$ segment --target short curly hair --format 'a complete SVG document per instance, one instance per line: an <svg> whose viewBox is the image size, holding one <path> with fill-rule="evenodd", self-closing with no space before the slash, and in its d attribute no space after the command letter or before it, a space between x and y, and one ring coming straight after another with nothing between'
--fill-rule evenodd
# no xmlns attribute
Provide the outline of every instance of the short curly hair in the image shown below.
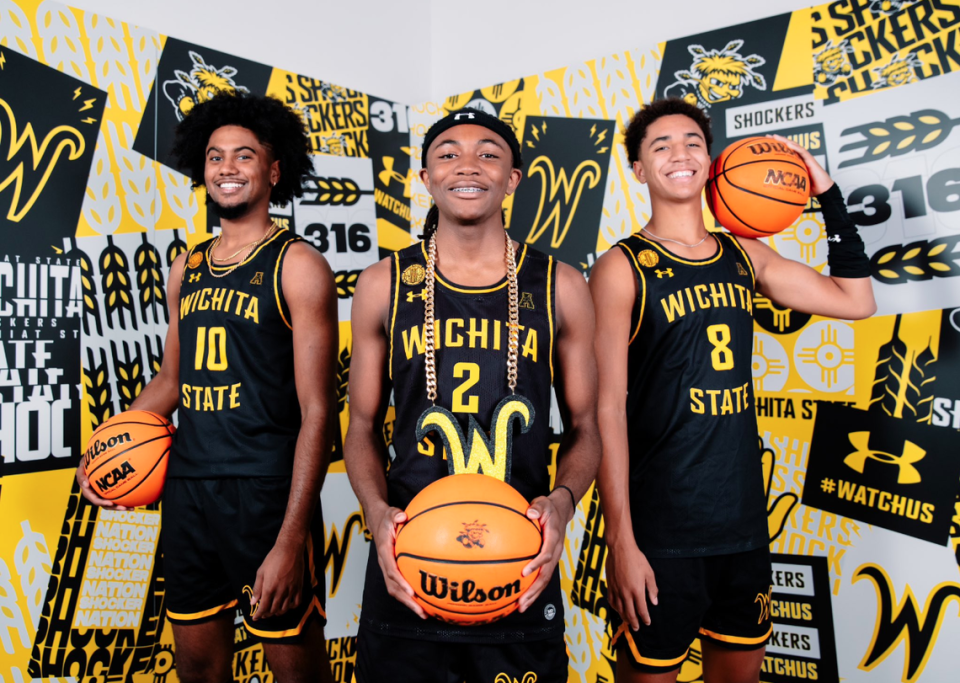
<svg viewBox="0 0 960 683"><path fill-rule="evenodd" d="M221 92L209 100L194 107L175 130L175 139L171 152L179 168L190 177L194 188L203 187L207 145L212 134L220 127L231 125L243 127L253 132L262 145L270 149L273 159L279 161L280 178L271 191L270 204L283 205L303 195L303 178L314 171L310 156L311 146L302 119L298 113L275 98L244 93Z"/></svg>
<svg viewBox="0 0 960 683"><path fill-rule="evenodd" d="M713 141L710 120L703 110L679 98L671 97L654 101L642 107L633 117L623 133L625 146L629 162L633 165L639 158L640 146L646 134L647 128L661 117L673 115L683 115L693 120L700 128L704 136L708 154Z"/></svg>

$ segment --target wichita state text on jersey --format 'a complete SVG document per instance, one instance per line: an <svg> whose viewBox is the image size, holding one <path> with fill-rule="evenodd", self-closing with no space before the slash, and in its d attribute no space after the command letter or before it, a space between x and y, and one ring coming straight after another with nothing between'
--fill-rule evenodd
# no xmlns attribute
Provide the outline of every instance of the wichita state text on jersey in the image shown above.
<svg viewBox="0 0 960 683"><path fill-rule="evenodd" d="M749 260L733 236L717 233L718 252L709 259L694 261L682 259L638 233L618 243L634 268L640 293L634 307L629 349L627 413L630 454L631 512L638 545L648 555L685 557L740 552L756 548L768 543L756 419L751 382L754 274Z"/></svg>
<svg viewBox="0 0 960 683"><path fill-rule="evenodd" d="M506 279L489 287L460 287L438 270L435 288L436 405L450 411L465 436L472 418L485 435L495 431L492 422L498 402L510 395L506 369L507 348L508 292ZM389 504L403 509L422 488L448 474L447 454L436 431L419 441L416 437L418 419L431 405L426 395L424 321L426 248L421 243L393 255L391 301L388 321L390 342L389 371L393 386L396 415L393 443L396 454L387 474ZM529 500L549 493L550 434L549 417L554 358L556 262L524 244L517 252L520 330L516 394L531 401L535 418L524 433L516 422L512 424L512 458L503 470L510 484ZM516 613L491 624L459 627L432 619L424 621L387 593L375 552L370 555L361 617L364 628L405 637L467 642L513 642L557 637L565 628L558 572L536 602L523 614ZM467 464L474 466L480 463L471 457Z"/></svg>
<svg viewBox="0 0 960 683"><path fill-rule="evenodd" d="M289 244L300 239L286 230L279 230L232 272L221 278L213 278L207 267L209 241L195 247L188 255L181 283L179 306L180 384L179 422L170 463L169 477L207 477L290 476L301 417L294 379L292 327L281 285L283 257ZM214 266L214 272L225 272L229 268Z"/></svg>

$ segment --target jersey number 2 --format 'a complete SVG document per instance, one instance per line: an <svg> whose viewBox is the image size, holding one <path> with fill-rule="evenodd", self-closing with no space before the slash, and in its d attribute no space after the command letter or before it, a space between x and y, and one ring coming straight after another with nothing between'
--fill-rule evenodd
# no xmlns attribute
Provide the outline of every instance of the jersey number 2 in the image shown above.
<svg viewBox="0 0 960 683"><path fill-rule="evenodd" d="M479 382L480 369L478 363L464 362L455 363L453 371L454 378L466 378L453 392L452 412L465 413L477 413L479 408L479 401L477 396L465 396L466 392Z"/></svg>

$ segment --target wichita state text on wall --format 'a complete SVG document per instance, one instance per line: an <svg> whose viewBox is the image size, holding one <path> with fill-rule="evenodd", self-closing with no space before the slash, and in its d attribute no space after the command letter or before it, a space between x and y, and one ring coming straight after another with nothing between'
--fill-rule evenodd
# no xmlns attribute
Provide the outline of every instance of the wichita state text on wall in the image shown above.
<svg viewBox="0 0 960 683"><path fill-rule="evenodd" d="M271 94L301 112L310 135L315 167L303 198L271 214L325 253L335 272L342 320L338 375L341 428L322 501L327 526L328 650L337 681L351 681L368 533L342 466L342 438L349 420L350 301L360 271L419 235L431 201L417 175L423 135L433 120L466 106L480 107L514 127L523 147L526 177L504 208L512 236L588 272L599 254L649 220L649 200L627 163L620 130L642 104L664 94L683 97L711 115L718 153L727 143L752 135L783 133L808 148L839 182L866 244L880 313L855 324L809 316L754 296L753 382L774 565L767 605L775 626L761 675L762 681L946 681L955 678L955 644L960 638L960 523L958 462L960 347L960 9L958 0L843 0L648 46L616 46L605 56L409 107L324 80L322 74L297 74L46 0L0 0L0 408L0 682L18 683L37 677L89 681L175 683L173 640L164 616L163 562L157 509L114 514L87 506L72 481L82 447L95 425L126 408L159 368L168 315L164 288L173 258L220 228L186 178L169 166L173 125L217 90ZM604 571L604 524L595 490L576 513L561 562L571 682L613 681ZM827 236L813 200L795 224L768 241L780 253L823 271ZM233 678L250 683L272 682L261 648L237 621ZM679 676L684 683L702 680L700 645L695 642ZM555 409L549 417L557 444L562 423ZM383 432L391 444L392 408Z"/></svg>

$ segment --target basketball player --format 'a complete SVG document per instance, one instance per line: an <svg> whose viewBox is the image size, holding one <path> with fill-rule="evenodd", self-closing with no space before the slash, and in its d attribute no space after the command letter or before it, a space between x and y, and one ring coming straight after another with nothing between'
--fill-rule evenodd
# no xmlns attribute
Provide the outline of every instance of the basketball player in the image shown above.
<svg viewBox="0 0 960 683"><path fill-rule="evenodd" d="M161 369L131 406L168 416L176 409L179 415L163 498L163 542L167 616L173 625L177 677L184 682L224 683L232 678L235 609L240 608L248 632L262 640L267 661L278 681L332 681L324 644L323 526L318 502L335 426L335 383L338 328L335 288L331 270L322 255L295 235L273 223L268 213L269 204L283 205L302 194L302 177L312 170L308 141L299 115L272 98L221 94L193 109L177 127L174 154L195 185L205 187L209 207L220 217L222 234L196 246L173 261L168 282L170 321ZM81 471L77 470L83 493L94 504L110 505L95 495Z"/></svg>
<svg viewBox="0 0 960 683"><path fill-rule="evenodd" d="M624 133L627 153L637 179L648 187L653 213L647 225L602 256L591 271L590 286L597 312L596 346L599 378L599 418L604 450L598 480L606 526L608 599L622 620L615 632L618 681L674 682L693 639L701 637L705 682L757 682L770 631L769 599L771 572L766 506L751 377L753 328L752 297L756 291L789 308L835 318L860 319L876 311L864 247L845 209L841 192L805 148L777 136L777 140L797 153L809 169L812 192L820 198L828 235L830 277L782 257L762 242L706 231L700 201L710 164L710 121L699 108L677 99L655 101L637 113Z"/></svg>
<svg viewBox="0 0 960 683"><path fill-rule="evenodd" d="M503 227L502 202L520 183L522 162L519 144L513 131L499 119L477 110L464 109L435 123L424 136L421 177L435 203L426 222L423 242L407 248L367 269L360 277L352 306L353 346L350 387L350 425L345 444L345 464L377 546L368 563L358 641L357 678L362 683L385 681L421 682L527 680L531 674L540 683L567 680L563 609L556 567L576 504L595 477L599 454L599 438L595 419L596 379L593 355L593 309L583 276L574 269L513 240ZM524 577L539 570L540 575L520 599L518 611L492 624L454 626L426 616L398 569L393 550L397 528L406 518L403 510L421 489L456 470L443 441L452 437L434 431L418 440L418 422L426 413L442 411L457 422L465 435L472 420L495 439L494 410L508 396L527 402L534 417L526 425L508 424L513 438L505 443L507 481L531 502L527 515L543 524L542 552L523 569ZM555 386L565 431L557 455L555 486L550 490L550 384ZM396 413L391 460L383 440L384 415L392 388ZM477 471L476 458L466 452L467 471Z"/></svg>

